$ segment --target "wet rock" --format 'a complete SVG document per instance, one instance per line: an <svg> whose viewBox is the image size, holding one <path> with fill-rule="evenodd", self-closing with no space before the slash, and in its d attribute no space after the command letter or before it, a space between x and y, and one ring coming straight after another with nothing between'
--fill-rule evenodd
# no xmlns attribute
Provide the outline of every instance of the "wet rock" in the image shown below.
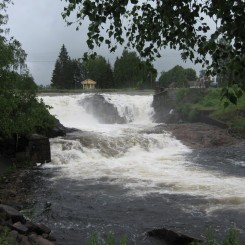
<svg viewBox="0 0 245 245"><path fill-rule="evenodd" d="M28 228L20 222L17 222L13 224L12 227L14 230L18 231L18 233L23 234L27 234L28 230Z"/></svg>
<svg viewBox="0 0 245 245"><path fill-rule="evenodd" d="M7 216L5 217L11 218L12 222L18 222L25 223L26 221L23 215L17 210L12 207L6 205L0 204L0 213L4 214Z"/></svg>
<svg viewBox="0 0 245 245"><path fill-rule="evenodd" d="M18 232L14 230L10 231L12 232L9 232L7 240L11 243L9 244L17 244L18 234Z"/></svg>
<svg viewBox="0 0 245 245"><path fill-rule="evenodd" d="M50 234L51 230L52 229L50 229L46 226L42 224L36 224L30 221L27 221L26 225L30 231L35 233L39 235L41 235L45 233L46 234Z"/></svg>
<svg viewBox="0 0 245 245"><path fill-rule="evenodd" d="M51 161L51 157L50 144L49 140L47 137L36 134L32 134L34 135L30 136L27 148L27 151L29 154L30 161L33 163L42 163L49 162Z"/></svg>
<svg viewBox="0 0 245 245"><path fill-rule="evenodd" d="M20 245L32 245L32 242L31 244L28 238L29 237L24 236L23 235L22 241L21 239Z"/></svg>
<svg viewBox="0 0 245 245"><path fill-rule="evenodd" d="M195 244L201 242L203 242L202 241L196 238L171 230L164 228L160 228L162 229L155 229L149 232L148 233L149 237L152 237L158 240L161 240L163 244L170 245L188 245L192 243Z"/></svg>
<svg viewBox="0 0 245 245"><path fill-rule="evenodd" d="M87 113L91 114L98 119L100 123L113 124L117 123L118 124L123 124L127 122L126 118L120 116L116 108L113 104L111 104L105 100L105 98L101 95L96 94L92 96L85 99L80 102L87 112Z"/></svg>
<svg viewBox="0 0 245 245"><path fill-rule="evenodd" d="M231 136L226 129L222 129L218 127L202 123L185 123L181 124L171 124L159 126L163 129L171 132L177 139L182 141L185 145L189 146L194 149L198 149L211 147L215 147L235 144L239 143L239 140Z"/></svg>
<svg viewBox="0 0 245 245"><path fill-rule="evenodd" d="M42 245L54 245L54 243L46 239L41 236L37 236L36 234L31 234L29 237L31 241L35 243L35 244Z"/></svg>
<svg viewBox="0 0 245 245"><path fill-rule="evenodd" d="M47 137L52 138L60 136L65 136L66 134L66 128L62 125L58 119L55 119L55 123L52 129L49 130L46 134Z"/></svg>
<svg viewBox="0 0 245 245"><path fill-rule="evenodd" d="M12 245L53 245L56 240L54 237L50 236L51 231L48 227L43 224L36 224L30 221L26 221L22 214L11 206L0 204L0 238L3 233L7 241ZM5 230L7 231L5 236Z"/></svg>

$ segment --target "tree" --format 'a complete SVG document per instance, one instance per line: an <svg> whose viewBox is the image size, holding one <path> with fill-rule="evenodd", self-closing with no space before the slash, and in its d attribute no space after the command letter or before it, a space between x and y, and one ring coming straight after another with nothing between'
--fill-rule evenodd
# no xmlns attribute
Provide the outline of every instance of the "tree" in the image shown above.
<svg viewBox="0 0 245 245"><path fill-rule="evenodd" d="M231 1L227 0L222 1L218 0L205 0L195 1L189 0L177 1L167 0L163 1L155 0L145 0L141 1L135 0L114 1L92 0L67 0L68 4L64 9L62 15L66 20L69 26L73 22L78 23L77 30L82 23L84 19L88 18L90 22L88 30L88 38L87 43L89 48L93 49L95 45L100 46L103 42L107 45L111 52L115 51L117 44L121 45L124 44L137 50L141 57L146 57L150 62L156 57L160 57L159 50L168 46L172 48L181 50L182 59L189 59L196 63L202 63L211 72L216 73L218 66L217 60L221 57L227 55L222 45L217 42L221 36L230 44L232 48L228 53L231 58L236 60L236 64L233 68L236 72L242 76L245 64L244 56L245 50L245 31L244 24L245 18L244 14L245 6L245 2L240 0ZM216 29L212 31L206 19L213 19L216 25ZM238 84L243 90L245 86L244 79L241 83L236 80L231 82ZM70 21L69 18L72 12L76 12L76 16L75 21ZM102 36L102 29L106 30L106 35ZM212 58L211 62L206 58L210 56Z"/></svg>
<svg viewBox="0 0 245 245"><path fill-rule="evenodd" d="M196 80L197 78L195 70L194 70L190 68L185 69L181 66L178 65L166 72L162 72L160 77L159 78L159 82L161 86L168 87L172 84L176 87L188 87L188 82Z"/></svg>
<svg viewBox="0 0 245 245"><path fill-rule="evenodd" d="M85 61L81 64L81 68L84 79L90 78L91 79L96 81L96 87L99 88L103 89L112 88L114 87L114 82L113 75L110 63L106 61L104 57L100 55Z"/></svg>
<svg viewBox="0 0 245 245"><path fill-rule="evenodd" d="M78 67L77 62L76 60L71 60L71 59L64 44L63 44L61 48L60 53L57 60L56 59L55 67L53 71L51 82L51 86L55 88L62 89L72 89L76 88L77 78L77 71Z"/></svg>
<svg viewBox="0 0 245 245"><path fill-rule="evenodd" d="M117 58L114 65L114 75L115 83L117 88L142 88L146 87L151 88L153 87L153 84L157 75L157 71L154 68L152 64L141 61L141 59L137 56L136 52L130 52L126 50L124 50L121 57Z"/></svg>
<svg viewBox="0 0 245 245"><path fill-rule="evenodd" d="M186 68L184 72L187 79L187 81L195 81L197 79L197 75L195 70L191 68Z"/></svg>
<svg viewBox="0 0 245 245"><path fill-rule="evenodd" d="M37 100L36 95L36 91L37 87L25 64L26 54L18 41L13 38L7 39L6 34L6 30L3 26L7 24L8 17L6 14L7 4L12 2L8 0L5 0L0 3L0 53L1 51L0 60L0 138L14 139L18 142L19 137L27 136L35 132L43 132L52 126L54 122L54 117L50 115L45 105Z"/></svg>
<svg viewBox="0 0 245 245"><path fill-rule="evenodd" d="M136 88L138 84L141 80L141 70L140 72L141 66L140 68L141 61L140 59L135 52L129 52L126 50L124 50L121 57L116 59L114 66L114 76L117 89L118 88Z"/></svg>

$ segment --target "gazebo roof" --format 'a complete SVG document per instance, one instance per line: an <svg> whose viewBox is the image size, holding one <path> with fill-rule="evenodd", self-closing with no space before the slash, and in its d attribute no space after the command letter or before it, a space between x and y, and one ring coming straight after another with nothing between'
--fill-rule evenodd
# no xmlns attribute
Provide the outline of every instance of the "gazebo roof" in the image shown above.
<svg viewBox="0 0 245 245"><path fill-rule="evenodd" d="M95 85L96 83L96 82L90 79L87 79L81 82L83 85Z"/></svg>

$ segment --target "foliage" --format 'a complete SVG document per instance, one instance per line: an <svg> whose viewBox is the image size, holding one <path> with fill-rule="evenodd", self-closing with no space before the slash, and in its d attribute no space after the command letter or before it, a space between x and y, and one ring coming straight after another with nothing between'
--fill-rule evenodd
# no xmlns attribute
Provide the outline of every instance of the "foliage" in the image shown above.
<svg viewBox="0 0 245 245"><path fill-rule="evenodd" d="M114 86L114 82L112 69L110 63L106 61L104 57L103 57L99 55L97 56L89 59L82 62L81 66L80 64L81 69L84 79L88 78L93 80L96 81L96 88L104 89L113 88Z"/></svg>
<svg viewBox="0 0 245 245"><path fill-rule="evenodd" d="M232 228L230 228L228 233L224 240L221 243L217 242L212 231L209 230L207 236L206 241L205 239L204 245L240 245L239 238L238 240L238 235L236 230L233 226Z"/></svg>
<svg viewBox="0 0 245 245"><path fill-rule="evenodd" d="M52 127L54 123L54 117L49 114L47 108L42 101L38 102L36 98L33 94L27 92L19 91L5 91L0 94L0 137L7 138L27 136L35 132L44 132L48 129Z"/></svg>
<svg viewBox="0 0 245 245"><path fill-rule="evenodd" d="M188 87L188 82L190 81L194 81L198 78L197 77L195 70L191 68L189 68L185 69L181 66L178 65L166 72L162 72L161 75L158 80L160 85L165 87L169 87L170 84L174 84L174 87Z"/></svg>
<svg viewBox="0 0 245 245"><path fill-rule="evenodd" d="M51 86L55 88L62 89L74 89L79 86L80 86L79 82L81 82L80 79L80 71L79 62L76 60L71 60L71 59L64 44L63 44L61 48L59 56L57 60L56 59L55 67L53 71L51 82Z"/></svg>
<svg viewBox="0 0 245 245"><path fill-rule="evenodd" d="M135 52L130 52L126 50L124 50L121 57L117 58L115 62L114 69L114 76L116 87L117 88L152 88L157 75L157 72L153 66L153 65L147 63L142 61L141 60L137 55Z"/></svg>
<svg viewBox="0 0 245 245"><path fill-rule="evenodd" d="M239 113L245 110L245 95L243 94L238 101L237 105L229 104L228 107L224 107L224 101L221 100L222 89L213 89L203 90L198 93L199 90L195 89L178 89L177 93L178 109L179 112L183 118L188 121L194 121L198 116L198 112L202 111L206 111L209 115L211 117L217 120L223 121L231 127L237 130L241 133L241 135L245 133L245 122L244 117ZM233 90L237 90L234 87Z"/></svg>
<svg viewBox="0 0 245 245"><path fill-rule="evenodd" d="M148 61L154 60L154 57L160 57L160 49L170 46L170 48L179 49L184 60L189 59L196 63L200 63L214 73L218 72L220 58L225 58L229 55L235 73L243 78L245 63L244 55L245 51L245 43L244 16L245 2L237 0L235 1L226 0L222 1L210 0L190 1L192 0L176 1L167 0L163 1L147 0L141 1L135 0L115 1L93 0L66 0L68 3L62 14L69 25L75 22L78 30L85 18L89 19L90 23L88 30L88 36L87 43L89 48L93 49L96 45L99 46L103 43L107 45L110 51L114 52L118 45L126 43L127 47L132 48L137 50L141 57L146 57ZM225 50L223 44L218 41L221 37L230 45L231 49ZM244 79L239 81L234 79L229 83L237 84L244 89ZM215 29L211 30L208 20L212 20L216 25ZM74 21L70 20L72 11L76 13ZM213 58L210 63L208 57ZM227 69L227 65L221 68Z"/></svg>
<svg viewBox="0 0 245 245"><path fill-rule="evenodd" d="M15 138L17 141L20 136L25 136L35 132L44 131L53 124L54 118L49 113L43 102L37 102L36 95L37 86L29 73L25 64L26 54L18 41L13 38L7 39L6 36L6 30L3 26L7 24L8 17L6 14L7 4L12 2L8 0L5 0L0 3L0 49L1 53L0 60L0 137L7 138Z"/></svg>
<svg viewBox="0 0 245 245"><path fill-rule="evenodd" d="M103 240L98 238L98 234L94 233L95 234L92 234L90 241L87 242L86 245L114 245L115 243L115 239L112 233L110 233L107 237L105 241L101 241ZM119 245L126 245L127 243L127 239L125 236L119 243Z"/></svg>
<svg viewBox="0 0 245 245"><path fill-rule="evenodd" d="M12 245L12 243L8 240L8 236L9 232L7 228L3 227L1 232L1 229L0 232L0 244L3 245Z"/></svg>

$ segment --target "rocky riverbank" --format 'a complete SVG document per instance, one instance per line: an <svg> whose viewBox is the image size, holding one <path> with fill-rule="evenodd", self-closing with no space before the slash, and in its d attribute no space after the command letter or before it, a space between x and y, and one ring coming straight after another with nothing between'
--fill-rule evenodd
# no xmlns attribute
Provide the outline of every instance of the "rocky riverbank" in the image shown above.
<svg viewBox="0 0 245 245"><path fill-rule="evenodd" d="M7 244L15 245L19 244L24 245L51 245L55 244L55 238L51 234L51 230L43 224L36 224L31 221L26 219L20 211L27 208L32 202L31 197L31 193L32 187L35 182L35 175L33 174L33 170L29 169L22 168L8 173L1 177L0 184L0 244Z"/></svg>
<svg viewBox="0 0 245 245"><path fill-rule="evenodd" d="M28 220L17 210L10 206L6 205L0 204L0 244L8 244L15 245L19 244L24 245L53 245L56 239L50 234L51 230L43 224L36 224Z"/></svg>
<svg viewBox="0 0 245 245"><path fill-rule="evenodd" d="M227 146L237 144L245 141L231 135L228 129L224 129L214 126L208 124L200 123L183 123L181 124L170 124L159 126L171 133L172 135L186 145L193 149L209 148L212 147Z"/></svg>
<svg viewBox="0 0 245 245"><path fill-rule="evenodd" d="M160 133L167 132L174 136L177 139L187 146L193 149L198 149L214 147L225 146L233 145L238 144L245 142L245 140L240 138L235 137L231 135L228 129L223 129L218 127L203 123L181 123L177 124L161 124L149 130L145 130L141 133Z"/></svg>

